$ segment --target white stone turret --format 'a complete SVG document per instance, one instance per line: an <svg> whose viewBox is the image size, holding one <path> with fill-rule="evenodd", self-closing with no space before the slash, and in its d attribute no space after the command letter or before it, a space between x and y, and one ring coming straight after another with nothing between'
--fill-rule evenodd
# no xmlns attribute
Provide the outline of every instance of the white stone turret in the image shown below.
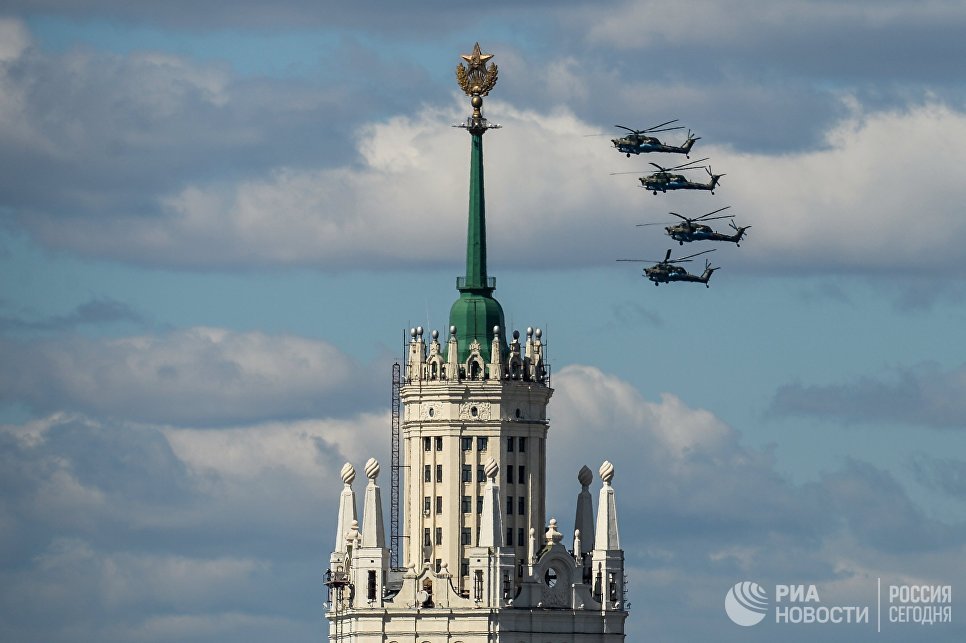
<svg viewBox="0 0 966 643"><path fill-rule="evenodd" d="M595 536L595 546L592 553L592 568L594 597L602 604L604 610L623 611L624 555L620 548L615 493L611 483L615 474L614 466L606 460L599 469L600 476L603 483L600 493Z"/></svg>
<svg viewBox="0 0 966 643"><path fill-rule="evenodd" d="M355 590L354 604L358 609L375 608L382 608L389 566L390 551L386 547L380 493L376 480L380 470L380 465L373 457L366 462L365 471L369 482L367 486L364 505L363 524L356 537L356 544L351 553L350 574Z"/></svg>
<svg viewBox="0 0 966 643"><path fill-rule="evenodd" d="M369 482L366 488L362 534L362 547L375 547L380 548L385 547L385 536L380 489L375 482L380 470L379 464L374 458L370 458L366 464L365 471Z"/></svg>
<svg viewBox="0 0 966 643"><path fill-rule="evenodd" d="M332 562L344 563L346 551L346 533L357 518L355 495L351 485L356 475L354 467L348 462L342 466L341 475L344 486L340 498L336 530L335 547L332 558Z"/></svg>
<svg viewBox="0 0 966 643"><path fill-rule="evenodd" d="M491 548L504 546L502 516L500 498L500 488L495 479L499 473L500 469L495 460L491 457L487 462L484 470L487 480L484 490L482 511L480 522L478 546Z"/></svg>

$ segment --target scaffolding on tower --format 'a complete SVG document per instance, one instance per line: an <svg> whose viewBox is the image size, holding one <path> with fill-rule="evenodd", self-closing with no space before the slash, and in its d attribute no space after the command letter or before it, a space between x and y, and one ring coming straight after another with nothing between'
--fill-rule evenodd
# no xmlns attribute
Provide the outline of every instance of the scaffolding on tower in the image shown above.
<svg viewBox="0 0 966 643"><path fill-rule="evenodd" d="M392 369L391 419L391 496L390 519L390 565L393 570L400 569L400 502L400 412L401 408L400 391L402 380L400 362L394 362Z"/></svg>

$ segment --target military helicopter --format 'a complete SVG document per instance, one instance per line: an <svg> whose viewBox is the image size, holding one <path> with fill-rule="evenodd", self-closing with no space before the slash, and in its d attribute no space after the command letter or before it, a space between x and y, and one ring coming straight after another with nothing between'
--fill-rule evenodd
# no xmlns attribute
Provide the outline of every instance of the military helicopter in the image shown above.
<svg viewBox="0 0 966 643"><path fill-rule="evenodd" d="M713 273L719 267L712 267L707 259L704 271L700 276L689 273L682 267L673 264L688 262L694 257L714 251L714 249L704 251L676 259L670 259L671 249L668 249L664 260L659 261L652 266L643 268L643 275L657 286L661 283L668 283L674 281L685 281L702 283L709 287L708 283ZM621 262L650 262L655 260L631 259L617 259Z"/></svg>
<svg viewBox="0 0 966 643"><path fill-rule="evenodd" d="M752 226L737 227L733 221L728 224L735 230L735 234L725 234L716 232L710 227L701 222L729 218L733 219L735 215L710 216L730 208L732 206L726 206L695 218L689 218L674 212L668 213L683 220L684 222L665 227L666 234L675 240L679 241L679 245L688 242L704 240L734 242L739 247L746 230ZM652 225L664 225L659 223L636 224L641 227Z"/></svg>
<svg viewBox="0 0 966 643"><path fill-rule="evenodd" d="M680 146L667 145L655 137L647 135L653 133L682 129L683 126L663 127L678 121L675 119L646 129L637 130L621 125L615 125L615 127L627 130L629 134L619 138L612 139L613 146L620 152L625 153L628 158L633 154L655 152L678 153L688 155L694 144L701 137L694 137L690 129L684 144Z"/></svg>
<svg viewBox="0 0 966 643"><path fill-rule="evenodd" d="M693 165L709 159L705 158L669 168L663 167L655 163L650 163L660 171L639 178L642 186L656 194L660 191L665 193L669 190L709 190L713 195L721 177L726 174L714 175L709 165L704 167L711 179L707 184L688 180L684 175L671 173L677 171L697 170L700 166Z"/></svg>

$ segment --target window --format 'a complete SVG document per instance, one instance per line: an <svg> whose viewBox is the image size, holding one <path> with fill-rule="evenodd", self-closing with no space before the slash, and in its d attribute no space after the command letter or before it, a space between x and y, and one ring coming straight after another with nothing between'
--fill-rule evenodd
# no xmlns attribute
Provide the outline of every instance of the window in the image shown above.
<svg viewBox="0 0 966 643"><path fill-rule="evenodd" d="M477 514L481 514L483 510L483 496L481 495L477 497Z"/></svg>
<svg viewBox="0 0 966 643"><path fill-rule="evenodd" d="M443 531L441 527L435 527L435 544L439 546L443 545Z"/></svg>
<svg viewBox="0 0 966 643"><path fill-rule="evenodd" d="M435 447L436 451L442 451L443 449L443 441L442 437L436 437L435 440Z"/></svg>
<svg viewBox="0 0 966 643"><path fill-rule="evenodd" d="M507 484L513 484L514 480L514 469L512 465L508 465L506 468L506 480Z"/></svg>
<svg viewBox="0 0 966 643"><path fill-rule="evenodd" d="M443 469L441 464L437 464L439 465L436 465L436 482L442 482L443 480Z"/></svg>
<svg viewBox="0 0 966 643"><path fill-rule="evenodd" d="M441 569L441 559L437 558L436 560L435 558L435 571L436 573L440 573Z"/></svg>
<svg viewBox="0 0 966 643"><path fill-rule="evenodd" d="M471 513L471 497L466 495L462 496L462 504L461 508L463 513Z"/></svg>
<svg viewBox="0 0 966 643"><path fill-rule="evenodd" d="M517 513L520 515L525 515L525 509L526 503L525 498L526 497L522 496L518 498L518 509Z"/></svg>
<svg viewBox="0 0 966 643"><path fill-rule="evenodd" d="M376 572L373 570L368 571L367 590L367 600L371 601L375 601L376 597L376 591L377 587L376 582Z"/></svg>
<svg viewBox="0 0 966 643"><path fill-rule="evenodd" d="M462 465L462 482L468 483L472 482L472 469L471 465Z"/></svg>
<svg viewBox="0 0 966 643"><path fill-rule="evenodd" d="M424 482L431 482L431 465L426 464L428 465L424 465Z"/></svg>
<svg viewBox="0 0 966 643"><path fill-rule="evenodd" d="M473 440L472 437L463 437L461 440L461 447L463 451L471 451L472 449Z"/></svg>
<svg viewBox="0 0 966 643"><path fill-rule="evenodd" d="M517 532L518 544L522 546L526 544L526 539L525 532L524 528L518 528Z"/></svg>
<svg viewBox="0 0 966 643"><path fill-rule="evenodd" d="M430 451L431 449L431 438L429 437L424 437L423 440L424 451Z"/></svg>
<svg viewBox="0 0 966 643"><path fill-rule="evenodd" d="M477 482L481 482L479 483L485 482L485 469L483 466L479 466L478 468L477 466Z"/></svg>
<svg viewBox="0 0 966 643"><path fill-rule="evenodd" d="M526 484L526 476L525 465L518 465L518 474L517 479L518 483L522 484Z"/></svg>
<svg viewBox="0 0 966 643"><path fill-rule="evenodd" d="M428 495L424 497L423 511L425 515L429 515L431 508L431 499Z"/></svg>
<svg viewBox="0 0 966 643"><path fill-rule="evenodd" d="M431 537L429 528L424 528L423 533L423 545L427 547L431 545Z"/></svg>
<svg viewBox="0 0 966 643"><path fill-rule="evenodd" d="M513 513L513 505L514 505L512 497L508 497L507 500L507 515L512 515Z"/></svg>
<svg viewBox="0 0 966 643"><path fill-rule="evenodd" d="M436 513L438 514L442 513L443 509L443 505L442 496L436 496Z"/></svg>
<svg viewBox="0 0 966 643"><path fill-rule="evenodd" d="M461 531L461 545L470 545L471 541L471 528L462 528Z"/></svg>
<svg viewBox="0 0 966 643"><path fill-rule="evenodd" d="M486 451L488 444L488 437L477 437L477 451Z"/></svg>
<svg viewBox="0 0 966 643"><path fill-rule="evenodd" d="M460 576L469 576L469 559L462 559L460 566Z"/></svg>
<svg viewBox="0 0 966 643"><path fill-rule="evenodd" d="M514 438L512 437L508 437L507 440L507 452L513 452L514 450Z"/></svg>
<svg viewBox="0 0 966 643"><path fill-rule="evenodd" d="M507 542L506 545L509 546L513 546L513 529L511 528L507 528L506 538Z"/></svg>
<svg viewBox="0 0 966 643"><path fill-rule="evenodd" d="M518 440L518 451L521 452L526 452L526 437L520 437Z"/></svg>

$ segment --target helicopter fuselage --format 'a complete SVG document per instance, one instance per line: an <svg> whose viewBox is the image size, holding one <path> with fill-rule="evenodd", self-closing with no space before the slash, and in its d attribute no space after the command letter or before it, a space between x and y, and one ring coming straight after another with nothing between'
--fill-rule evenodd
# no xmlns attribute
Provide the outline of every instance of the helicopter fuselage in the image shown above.
<svg viewBox="0 0 966 643"><path fill-rule="evenodd" d="M703 283L707 286L712 274L717 268L713 268L707 265L702 275L689 274L683 267L661 263L648 268L643 268L644 276L651 281L657 286L661 283L666 283L678 281L683 282L690 282Z"/></svg>
<svg viewBox="0 0 966 643"><path fill-rule="evenodd" d="M639 139L635 137L623 137L618 139L612 139L612 142L617 150L629 157L633 154L637 155L643 153L657 152L664 153L678 153L688 155L697 138L690 138L681 146L676 146L664 144L658 139L654 137L642 137Z"/></svg>
<svg viewBox="0 0 966 643"><path fill-rule="evenodd" d="M650 190L654 194L671 190L704 190L713 192L716 188L718 184L718 178L713 175L711 181L704 183L689 180L683 175L658 172L640 178L640 182L645 189Z"/></svg>
<svg viewBox="0 0 966 643"><path fill-rule="evenodd" d="M665 228L667 235L681 244L688 242L699 241L716 241L733 242L737 244L742 240L746 228L737 228L738 232L735 234L724 234L713 231L709 226L701 225L695 225L690 231L686 225L680 225L676 226L669 226Z"/></svg>

